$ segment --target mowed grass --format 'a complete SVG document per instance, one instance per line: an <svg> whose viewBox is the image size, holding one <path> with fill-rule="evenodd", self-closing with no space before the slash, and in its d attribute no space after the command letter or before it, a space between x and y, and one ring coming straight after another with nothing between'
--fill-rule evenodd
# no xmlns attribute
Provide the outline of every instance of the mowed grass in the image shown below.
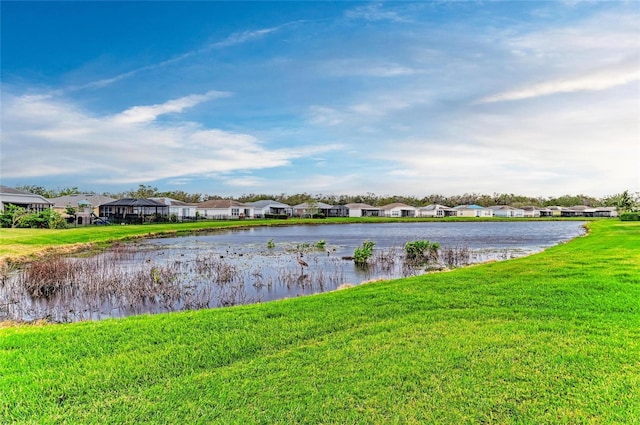
<svg viewBox="0 0 640 425"><path fill-rule="evenodd" d="M405 279L373 283L326 294L248 306L64 325L12 326L0 330L0 422L45 423L294 423L369 423L632 424L640 424L640 223L612 221L589 222L590 234L529 257Z"/></svg>

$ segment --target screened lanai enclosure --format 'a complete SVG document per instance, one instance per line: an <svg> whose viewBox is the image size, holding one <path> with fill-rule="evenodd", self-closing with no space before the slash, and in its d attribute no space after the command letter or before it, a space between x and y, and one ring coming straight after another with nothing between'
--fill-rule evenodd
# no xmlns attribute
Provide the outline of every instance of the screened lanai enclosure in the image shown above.
<svg viewBox="0 0 640 425"><path fill-rule="evenodd" d="M169 213L169 206L153 200L144 198L124 198L104 204L99 206L100 217L106 218L113 223L139 224L153 222L164 221L168 219Z"/></svg>

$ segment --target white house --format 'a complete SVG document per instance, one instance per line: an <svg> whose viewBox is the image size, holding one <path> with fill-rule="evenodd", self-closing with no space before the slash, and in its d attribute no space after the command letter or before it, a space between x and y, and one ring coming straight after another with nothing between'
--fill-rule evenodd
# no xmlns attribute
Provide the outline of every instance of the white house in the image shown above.
<svg viewBox="0 0 640 425"><path fill-rule="evenodd" d="M487 208L477 205L460 205L452 208L456 210L458 217L474 217L485 218L493 216L493 212L491 209Z"/></svg>
<svg viewBox="0 0 640 425"><path fill-rule="evenodd" d="M541 215L541 209L534 206L526 206L522 208L524 212L524 216L525 218L529 218L540 217Z"/></svg>
<svg viewBox="0 0 640 425"><path fill-rule="evenodd" d="M380 207L381 215L388 217L415 217L416 213L416 208L402 203L393 203Z"/></svg>
<svg viewBox="0 0 640 425"><path fill-rule="evenodd" d="M210 200L198 204L196 210L200 217L211 219L233 219L254 218L254 208L238 201L226 199L227 200Z"/></svg>
<svg viewBox="0 0 640 425"><path fill-rule="evenodd" d="M350 203L345 205L348 209L349 213L348 214L349 217L376 217L381 215L379 208L363 203Z"/></svg>
<svg viewBox="0 0 640 425"><path fill-rule="evenodd" d="M169 207L169 216L175 216L178 220L193 219L196 217L197 206L193 204L189 204L181 201L166 197L161 197L157 198L155 197L150 199L161 203Z"/></svg>
<svg viewBox="0 0 640 425"><path fill-rule="evenodd" d="M513 207L505 205L498 205L496 206L492 206L488 207L493 211L493 216L496 217L521 218L522 218L526 215L524 209L518 208Z"/></svg>
<svg viewBox="0 0 640 425"><path fill-rule="evenodd" d="M452 208L443 205L437 204L432 204L417 209L417 216L422 217L429 217L440 218L452 216L456 216L456 210Z"/></svg>
<svg viewBox="0 0 640 425"><path fill-rule="evenodd" d="M247 205L254 208L254 216L260 218L271 215L279 215L281 216L285 215L290 216L293 214L293 210L291 206L274 200L260 200L258 201L244 203Z"/></svg>

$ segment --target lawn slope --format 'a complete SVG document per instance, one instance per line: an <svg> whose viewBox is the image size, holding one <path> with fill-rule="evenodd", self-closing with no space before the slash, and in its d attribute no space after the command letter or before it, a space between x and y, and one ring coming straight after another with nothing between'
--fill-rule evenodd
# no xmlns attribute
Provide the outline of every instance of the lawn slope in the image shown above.
<svg viewBox="0 0 640 425"><path fill-rule="evenodd" d="M558 423L577 424L640 423L640 223L599 220L589 223L590 235L526 258L471 267L451 272L369 284L342 291L251 306L65 325L19 326L0 330L0 422L47 423L404 423Z"/></svg>

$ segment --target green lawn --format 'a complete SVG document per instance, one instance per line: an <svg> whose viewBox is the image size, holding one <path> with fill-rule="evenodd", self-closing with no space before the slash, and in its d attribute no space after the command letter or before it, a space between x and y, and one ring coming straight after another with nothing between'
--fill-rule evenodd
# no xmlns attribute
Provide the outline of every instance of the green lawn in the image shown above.
<svg viewBox="0 0 640 425"><path fill-rule="evenodd" d="M640 424L640 223L613 221L589 222L590 235L525 258L470 267L450 272L369 284L326 294L248 306L62 325L16 326L0 329L0 422L47 423L271 423L526 424Z"/></svg>

